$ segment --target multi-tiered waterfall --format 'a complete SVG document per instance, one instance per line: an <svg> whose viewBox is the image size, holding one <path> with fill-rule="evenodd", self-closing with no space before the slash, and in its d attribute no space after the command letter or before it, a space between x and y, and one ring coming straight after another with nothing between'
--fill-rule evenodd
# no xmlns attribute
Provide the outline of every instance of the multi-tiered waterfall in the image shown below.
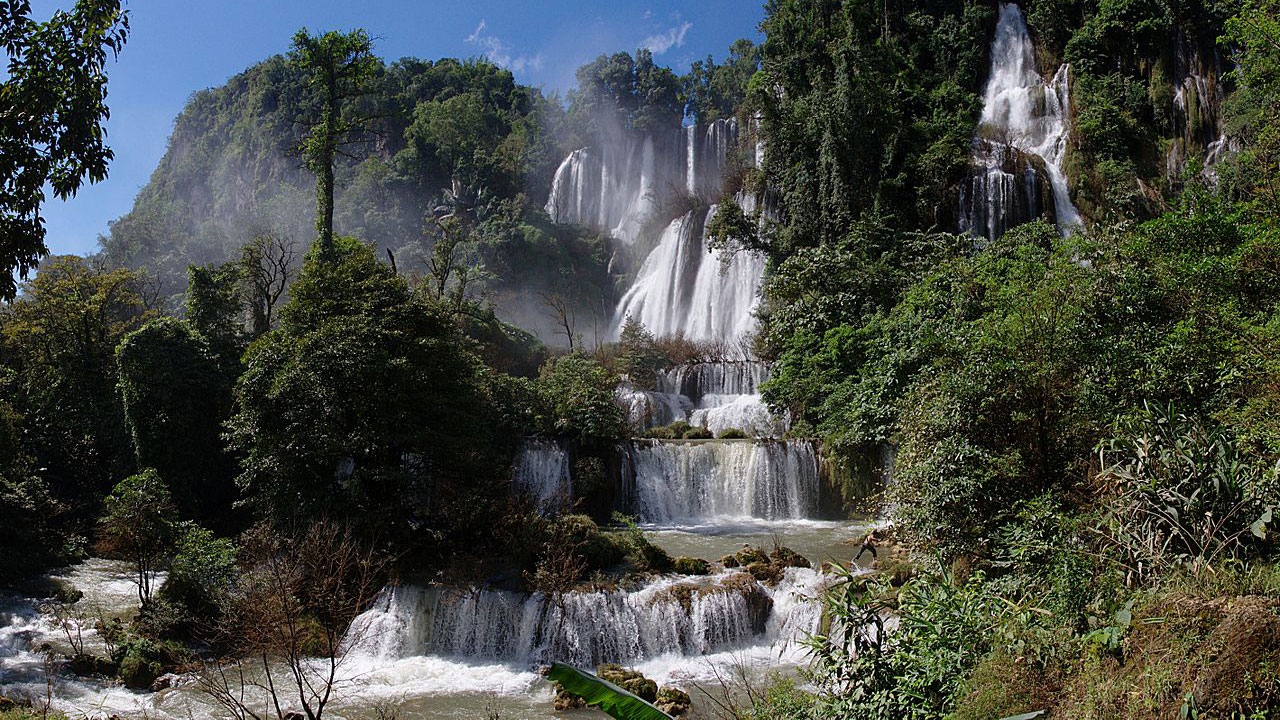
<svg viewBox="0 0 1280 720"><path fill-rule="evenodd" d="M1063 167L1069 134L1070 86L1069 66L1063 65L1047 83L1036 68L1034 49L1021 11L1016 4L1002 3L991 54L991 70L984 94L984 104L978 131L973 140L972 173L960 193L959 230L994 240L1012 227L1043 216L1052 217L1061 231L1067 232L1081 224L1081 218L1072 201Z"/></svg>
<svg viewBox="0 0 1280 720"><path fill-rule="evenodd" d="M626 409L631 426L638 431L681 421L706 429L716 435L733 428L754 437L780 437L787 429L787 417L772 412L761 399L760 386L768 377L768 364L754 360L726 360L682 365L660 372L652 389L637 388L634 383L624 384L618 391L618 397Z"/></svg>

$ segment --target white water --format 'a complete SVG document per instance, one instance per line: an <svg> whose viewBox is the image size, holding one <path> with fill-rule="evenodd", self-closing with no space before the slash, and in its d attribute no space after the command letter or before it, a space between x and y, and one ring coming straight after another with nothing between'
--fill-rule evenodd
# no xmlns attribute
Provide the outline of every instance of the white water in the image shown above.
<svg viewBox="0 0 1280 720"><path fill-rule="evenodd" d="M768 379L769 368L766 363L750 360L732 360L682 365L660 372L653 390L640 389L629 383L618 387L617 396L627 413L630 425L638 431L667 424L680 420L705 428L716 434L731 428L740 430L752 437L780 437L788 430L788 417L775 415L762 400L759 390L761 384Z"/></svg>
<svg viewBox="0 0 1280 720"><path fill-rule="evenodd" d="M715 200L721 191L721 178L729 151L738 140L737 120L728 119L701 126L680 127L673 136L659 137L618 132L598 146L580 148L569 154L558 167L545 209L554 222L579 224L605 231L626 244L636 243L644 230L670 201L682 194L705 201Z"/></svg>
<svg viewBox="0 0 1280 720"><path fill-rule="evenodd" d="M466 590L412 586L391 588L352 625L352 635L362 639L355 652L390 662L420 656L493 660L529 667L557 660L588 668L607 662L632 663L662 659L668 663L711 653L788 644L817 629L818 609L816 602L799 602L799 598L813 599L827 580L814 570L791 568L775 589L758 583L741 572L729 571L714 577L667 576L650 582L639 589L568 593L558 597L476 588ZM678 585L688 589L687 605L671 590Z"/></svg>
<svg viewBox="0 0 1280 720"><path fill-rule="evenodd" d="M629 511L645 523L657 523L728 521L753 518L769 520L810 518L818 516L819 470L815 446L808 441L741 440L735 441L670 441L634 440L626 449L633 475L629 495Z"/></svg>
<svg viewBox="0 0 1280 720"><path fill-rule="evenodd" d="M688 125L660 143L652 136L622 135L597 147L580 148L566 157L556 172L546 209L554 222L583 224L607 231L627 245L635 244L645 255L633 283L615 308L611 332L615 340L628 317L637 318L657 337L680 335L690 340L732 342L749 335L755 328L754 310L760 290L765 260L757 253L712 250L703 234L707 222L713 217L723 189L723 175L740 137L736 119L722 119L704 126ZM672 218L670 201L682 198L684 208L691 202L710 209L703 211L688 210ZM749 212L756 208L757 198L740 194L736 200ZM759 161L761 146L756 146L745 159L748 164ZM663 228L656 237L644 237L646 228Z"/></svg>
<svg viewBox="0 0 1280 720"><path fill-rule="evenodd" d="M693 341L720 341L729 343L752 334L756 325L754 313L761 287L765 260L760 254L743 251L728 252L710 247L704 230L718 209L713 204L705 214L686 213L672 221L664 230L657 245L643 262L634 283L623 296L617 307L612 334L616 339L628 318L635 318L657 337L680 336Z"/></svg>
<svg viewBox="0 0 1280 720"><path fill-rule="evenodd" d="M570 153L557 169L546 210L554 222L580 224L609 231L612 236L626 243L634 242L660 203L659 191L661 187L653 139L646 137L607 146L602 150L582 148Z"/></svg>
<svg viewBox="0 0 1280 720"><path fill-rule="evenodd" d="M534 500L542 512L551 512L570 506L573 498L569 457L567 452L555 442L536 439L527 439L523 443L514 462L513 481L516 487Z"/></svg>
<svg viewBox="0 0 1280 720"><path fill-rule="evenodd" d="M1063 168L1069 133L1069 67L1063 64L1047 84L1036 68L1034 51L1021 10L1013 3L1000 5L1000 15L991 49L992 70L984 92L984 104L972 160L976 169L961 200L960 229L992 240L1014 225L1037 218L1041 213L1037 172L1030 163L1018 168L1017 154L1040 157L1051 186L1056 222L1061 232L1067 233L1082 224L1080 214L1072 202Z"/></svg>

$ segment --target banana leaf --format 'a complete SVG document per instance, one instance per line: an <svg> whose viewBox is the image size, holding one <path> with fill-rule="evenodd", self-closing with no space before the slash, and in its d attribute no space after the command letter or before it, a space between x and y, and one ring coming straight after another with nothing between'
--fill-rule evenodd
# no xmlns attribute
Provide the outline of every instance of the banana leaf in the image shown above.
<svg viewBox="0 0 1280 720"><path fill-rule="evenodd" d="M588 704L596 707L617 720L673 720L671 717L639 697L621 688L590 673L562 663L554 662L546 678L559 683L567 691L583 698Z"/></svg>

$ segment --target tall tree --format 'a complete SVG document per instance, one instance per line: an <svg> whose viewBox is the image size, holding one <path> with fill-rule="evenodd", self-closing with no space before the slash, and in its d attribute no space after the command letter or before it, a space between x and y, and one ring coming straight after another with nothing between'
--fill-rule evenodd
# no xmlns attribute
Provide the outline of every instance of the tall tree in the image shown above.
<svg viewBox="0 0 1280 720"><path fill-rule="evenodd" d="M333 31L315 37L305 27L294 34L290 60L309 74L310 85L319 93L319 113L301 147L307 166L317 176L317 223L318 241L325 257L333 251L334 175L334 162L341 149L355 134L367 127L367 118L355 113L344 114L344 108L348 101L363 95L381 64L372 54L372 43L366 32L360 28L345 34Z"/></svg>
<svg viewBox="0 0 1280 720"><path fill-rule="evenodd" d="M0 1L0 41L8 56L7 70L0 84L0 298L11 299L16 293L15 271L24 277L46 254L44 218L40 214L47 184L61 200L74 195L86 179L95 183L105 179L112 152L105 144L104 122L107 118L105 65L109 52L114 56L122 49L128 32L128 19L119 0L79 0L70 12L58 11L45 23L33 21L29 0Z"/></svg>

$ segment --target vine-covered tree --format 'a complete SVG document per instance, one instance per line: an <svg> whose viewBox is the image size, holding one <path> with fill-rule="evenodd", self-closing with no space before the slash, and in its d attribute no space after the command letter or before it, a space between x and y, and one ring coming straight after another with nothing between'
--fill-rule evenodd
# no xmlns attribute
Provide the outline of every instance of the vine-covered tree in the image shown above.
<svg viewBox="0 0 1280 720"><path fill-rule="evenodd" d="M175 491L184 516L208 523L224 520L234 496L234 465L225 450L221 426L231 412L231 392L234 379L225 374L207 340L186 321L161 317L124 337L116 352L119 377L119 388L138 466L156 469Z"/></svg>
<svg viewBox="0 0 1280 720"><path fill-rule="evenodd" d="M331 31L319 36L312 35L304 27L294 35L290 58L293 63L307 73L311 87L318 93L318 115L309 119L311 127L301 147L308 168L317 176L317 218L316 225L319 245L324 253L333 251L334 185L334 163L343 147L352 141L353 135L368 128L367 119L349 105L349 101L368 93L370 83L381 64L372 54L372 41L362 28L346 33Z"/></svg>

